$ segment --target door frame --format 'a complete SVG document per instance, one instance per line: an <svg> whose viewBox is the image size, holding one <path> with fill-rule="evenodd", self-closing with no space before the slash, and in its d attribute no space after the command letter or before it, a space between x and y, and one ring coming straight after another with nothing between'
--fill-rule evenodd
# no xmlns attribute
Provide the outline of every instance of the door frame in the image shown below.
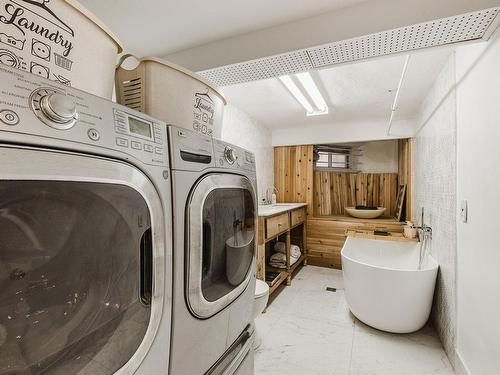
<svg viewBox="0 0 500 375"><path fill-rule="evenodd" d="M241 175L219 172L212 172L201 177L193 187L188 198L186 208L186 288L186 301L190 311L196 318L207 319L221 311L228 306L242 294L248 285L252 276L257 248L257 237L258 209L255 190L250 179ZM202 280L203 244L203 208L208 195L213 191L219 189L240 189L250 191L254 207L254 244L253 259L244 280L229 293L215 301L209 301L204 297L201 286Z"/></svg>
<svg viewBox="0 0 500 375"><path fill-rule="evenodd" d="M141 171L131 164L108 158L64 151L0 144L0 159L2 163L0 170L0 180L14 180L88 182L108 184L123 185L133 189L142 196L148 207L151 219L151 226L153 242L153 279L150 321L144 338L134 354L114 375L124 375L133 373L137 370L151 348L159 327L162 315L165 292L165 272L166 232L164 212L162 201L152 181Z"/></svg>

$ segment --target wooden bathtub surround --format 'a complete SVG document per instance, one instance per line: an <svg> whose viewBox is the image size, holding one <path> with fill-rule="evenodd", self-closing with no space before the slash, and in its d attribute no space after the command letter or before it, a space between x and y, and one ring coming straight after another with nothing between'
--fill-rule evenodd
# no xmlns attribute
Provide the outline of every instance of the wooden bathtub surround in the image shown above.
<svg viewBox="0 0 500 375"><path fill-rule="evenodd" d="M270 294L274 292L285 280L287 285L291 285L292 276L297 267L301 264L307 265L306 234L307 236L306 223L306 215L307 205L303 204L298 207L283 207L283 211L264 216L259 215L258 232L257 273L257 279L265 280L265 271L280 272L279 280L270 288ZM281 236L286 238L286 269L275 268L267 264L266 253L266 244ZM291 243L297 244L301 249L302 254L298 261L290 265L291 249Z"/></svg>
<svg viewBox="0 0 500 375"><path fill-rule="evenodd" d="M307 221L307 237L308 263L313 265L341 269L341 257L340 253L347 237L346 230L360 228L366 229L366 228L386 230L393 232L397 232L402 230L402 224L391 218L367 219L361 219L344 216L331 216L333 217L312 218Z"/></svg>
<svg viewBox="0 0 500 375"><path fill-rule="evenodd" d="M351 228L347 229L345 233L346 237L350 237L371 239L380 240L402 242L418 242L418 238L412 238L414 239L404 237L403 232L399 231L389 231L389 236L375 234L375 229L368 227L360 227L358 228ZM375 228L378 229L383 229L381 228Z"/></svg>

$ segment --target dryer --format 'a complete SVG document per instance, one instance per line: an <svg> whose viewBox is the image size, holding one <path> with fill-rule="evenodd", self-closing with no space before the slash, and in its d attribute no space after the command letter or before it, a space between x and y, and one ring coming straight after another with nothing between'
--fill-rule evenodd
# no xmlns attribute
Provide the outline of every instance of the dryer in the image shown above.
<svg viewBox="0 0 500 375"><path fill-rule="evenodd" d="M168 374L170 341L172 282L171 198L166 125L145 115L81 91L20 71L0 65L0 239L0 374L92 375L123 374Z"/></svg>
<svg viewBox="0 0 500 375"><path fill-rule="evenodd" d="M171 159L174 226L174 276L173 317L170 373L175 375L228 374L253 375L253 320L252 316L255 284L255 256L257 245L257 210L255 162L254 155L246 150L192 131L168 126Z"/></svg>

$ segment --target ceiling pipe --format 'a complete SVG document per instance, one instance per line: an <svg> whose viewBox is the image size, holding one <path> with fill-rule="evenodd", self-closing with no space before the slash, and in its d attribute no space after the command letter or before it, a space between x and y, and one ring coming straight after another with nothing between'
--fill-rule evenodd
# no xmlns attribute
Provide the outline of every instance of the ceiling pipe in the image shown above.
<svg viewBox="0 0 500 375"><path fill-rule="evenodd" d="M410 55L407 55L405 61L402 72L397 89L393 104L391 108L391 113L390 117L387 131L387 135L390 136L391 129L393 122L394 117L397 110L400 94L406 75L407 70L410 59Z"/></svg>
<svg viewBox="0 0 500 375"><path fill-rule="evenodd" d="M408 69L408 64L410 61L410 55L408 55L407 57L406 55L405 63L403 67L403 71L401 73L401 77L399 80L398 88L396 91L396 95L394 98L394 102L392 103L391 112L391 117L389 120L389 126L387 129L387 135L391 135L391 131L392 123L394 119L394 115L395 115L398 108L399 96L401 92L401 89L403 86L404 81L406 77L406 72Z"/></svg>

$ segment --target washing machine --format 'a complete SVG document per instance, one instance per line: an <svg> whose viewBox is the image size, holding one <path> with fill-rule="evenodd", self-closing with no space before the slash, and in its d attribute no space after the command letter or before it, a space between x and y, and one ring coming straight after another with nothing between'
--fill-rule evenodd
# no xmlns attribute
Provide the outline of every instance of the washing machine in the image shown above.
<svg viewBox="0 0 500 375"><path fill-rule="evenodd" d="M0 375L88 375L127 374L160 375L168 373L170 338L172 286L172 251L171 196L166 125L145 115L81 91L20 71L0 65Z"/></svg>
<svg viewBox="0 0 500 375"><path fill-rule="evenodd" d="M255 159L253 154L243 149L198 133L170 126L168 130L171 159L174 227L174 271L173 316L170 373L176 375L228 374L253 375L253 321L252 317L255 283L255 256L257 245L257 212Z"/></svg>

